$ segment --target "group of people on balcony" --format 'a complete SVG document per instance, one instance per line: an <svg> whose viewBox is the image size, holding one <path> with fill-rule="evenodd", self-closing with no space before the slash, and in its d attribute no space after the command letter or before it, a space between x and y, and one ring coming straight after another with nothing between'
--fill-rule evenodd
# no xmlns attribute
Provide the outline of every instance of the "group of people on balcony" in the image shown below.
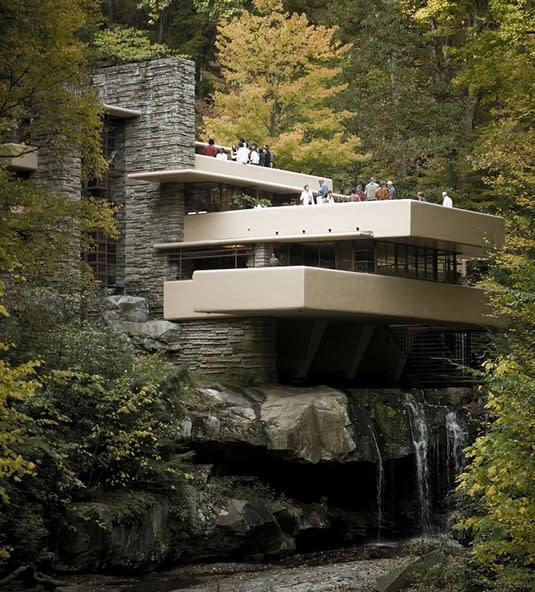
<svg viewBox="0 0 535 592"><path fill-rule="evenodd" d="M341 202L354 202L391 200L396 198L396 189L392 181L377 183L376 178L373 176L363 190L362 185L357 185L349 196L343 196L337 200ZM323 179L318 180L319 187L315 195L310 189L309 184L305 185L299 199L300 205L316 205L333 203L337 202L332 193ZM445 190L442 194L442 205L445 207L453 207L453 201ZM418 191L416 199L421 202L426 202L423 192Z"/></svg>
<svg viewBox="0 0 535 592"><path fill-rule="evenodd" d="M267 144L260 148L255 142L251 142L250 146L242 137L237 144L233 144L230 150L230 156L231 160L242 164L250 164L267 167L274 168L274 155ZM209 156L224 160L228 160L227 148L216 146L214 140L210 138L207 145L204 145L203 154Z"/></svg>

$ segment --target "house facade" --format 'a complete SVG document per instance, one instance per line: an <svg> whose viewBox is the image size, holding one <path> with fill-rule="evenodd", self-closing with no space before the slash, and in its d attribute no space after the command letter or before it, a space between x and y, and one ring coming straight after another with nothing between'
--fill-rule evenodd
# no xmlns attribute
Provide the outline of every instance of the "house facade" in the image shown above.
<svg viewBox="0 0 535 592"><path fill-rule="evenodd" d="M187 363L200 375L246 382L286 382L361 385L450 385L467 380L458 365L474 365L484 350L484 329L498 324L479 289L466 285L464 269L468 260L485 258L490 245L502 245L505 225L499 217L409 200L345 203L316 206L297 206L300 192L305 184L316 190L321 171L315 176L222 160L196 153L194 98L194 64L186 59L171 58L104 68L93 79L106 109L104 149L111 166L105 178L89 184L84 191L119 204L120 241L97 240L97 248L86 256L98 279L118 293L147 298L152 318L176 323L180 330L174 360ZM268 208L233 209L236 198L245 193L254 199L267 199L273 206Z"/></svg>

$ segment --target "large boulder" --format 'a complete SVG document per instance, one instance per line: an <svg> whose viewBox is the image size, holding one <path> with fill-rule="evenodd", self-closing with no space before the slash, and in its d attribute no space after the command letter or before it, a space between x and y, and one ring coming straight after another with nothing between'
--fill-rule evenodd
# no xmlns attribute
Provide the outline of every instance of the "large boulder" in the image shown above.
<svg viewBox="0 0 535 592"><path fill-rule="evenodd" d="M193 388L185 402L187 417L183 423L183 435L185 440L195 443L219 442L223 445L231 443L241 443L266 448L268 444L268 439L260 420L260 405L263 398L253 389L246 389L225 387L217 385Z"/></svg>
<svg viewBox="0 0 535 592"><path fill-rule="evenodd" d="M115 320L110 322L118 331L126 335L134 346L139 350L151 353L160 352L164 352L168 354L178 351L181 347L180 342L181 329L179 324L163 320L140 321L124 320Z"/></svg>
<svg viewBox="0 0 535 592"><path fill-rule="evenodd" d="M124 321L139 322L149 321L150 313L148 303L145 298L125 295L116 295L107 297L109 308L107 315L110 319L117 318Z"/></svg>
<svg viewBox="0 0 535 592"><path fill-rule="evenodd" d="M143 516L131 521L120 522L115 519L113 507L106 503L95 502L80 504L75 511L66 515L57 538L58 544L54 568L60 571L98 571L116 569L138 571L152 568L162 564L170 553L169 518L169 509L166 502L158 501L153 504Z"/></svg>
<svg viewBox="0 0 535 592"><path fill-rule="evenodd" d="M348 413L347 398L344 393L328 387L317 387L313 389L303 389L278 385L257 388L266 397L261 405L260 418L269 439L269 449L289 453L293 457L310 462L328 461L350 459L356 449L351 420Z"/></svg>
<svg viewBox="0 0 535 592"><path fill-rule="evenodd" d="M285 555L295 550L295 541L291 533L284 530L276 518L275 513L281 510L278 506L264 500L251 501L224 497L217 498L201 492L197 500L197 509L194 527L196 534L188 540L187 548L182 558L186 560L227 559L237 558L258 559Z"/></svg>

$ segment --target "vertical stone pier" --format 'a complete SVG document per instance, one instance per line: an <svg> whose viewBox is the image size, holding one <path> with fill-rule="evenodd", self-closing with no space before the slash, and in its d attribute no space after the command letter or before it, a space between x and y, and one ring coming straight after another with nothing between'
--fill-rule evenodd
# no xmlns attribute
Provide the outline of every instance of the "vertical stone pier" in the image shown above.
<svg viewBox="0 0 535 592"><path fill-rule="evenodd" d="M183 236L184 196L182 184L155 184L144 181L127 179L126 174L169 169L191 168L194 164L195 121L194 106L194 62L176 57L157 60L102 68L93 78L101 99L105 104L140 111L140 116L121 120L123 128L120 162L124 170L123 180L115 176L114 185L118 189L117 200L122 206L123 214L119 219L121 224L121 249L124 260L124 290L126 294L147 297L153 316L161 316L164 281L168 278L166 256L157 252L152 245L172 239L181 240ZM119 188L122 181L124 189L123 196Z"/></svg>
<svg viewBox="0 0 535 592"><path fill-rule="evenodd" d="M187 168L194 168L195 117L194 110L194 64L190 60L167 58L159 60L102 68L93 79L103 103L141 112L138 117L114 120L116 131L116 170L111 181L112 195L122 208L118 218L121 234L118 252L124 272L119 272L125 294L144 297L148 300L152 319L161 319L163 307L163 283L170 278L166 252L155 251L153 244L169 241L175 242L183 240L184 218L184 187L182 183L156 184L127 178L128 173ZM275 321L271 319L208 319L176 323L180 328L170 349L173 360L179 363L186 362L195 373L206 378L245 383L256 382L271 382L276 380ZM270 245L258 249L255 259L255 266L268 265L272 250Z"/></svg>

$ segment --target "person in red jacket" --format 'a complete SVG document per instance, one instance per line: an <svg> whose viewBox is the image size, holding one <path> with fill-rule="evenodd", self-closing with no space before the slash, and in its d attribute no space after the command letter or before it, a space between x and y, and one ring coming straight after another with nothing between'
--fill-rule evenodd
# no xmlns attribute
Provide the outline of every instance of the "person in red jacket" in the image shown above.
<svg viewBox="0 0 535 592"><path fill-rule="evenodd" d="M216 157L217 153L217 149L215 145L214 139L209 139L208 145L205 146L203 150L204 155L214 157Z"/></svg>

